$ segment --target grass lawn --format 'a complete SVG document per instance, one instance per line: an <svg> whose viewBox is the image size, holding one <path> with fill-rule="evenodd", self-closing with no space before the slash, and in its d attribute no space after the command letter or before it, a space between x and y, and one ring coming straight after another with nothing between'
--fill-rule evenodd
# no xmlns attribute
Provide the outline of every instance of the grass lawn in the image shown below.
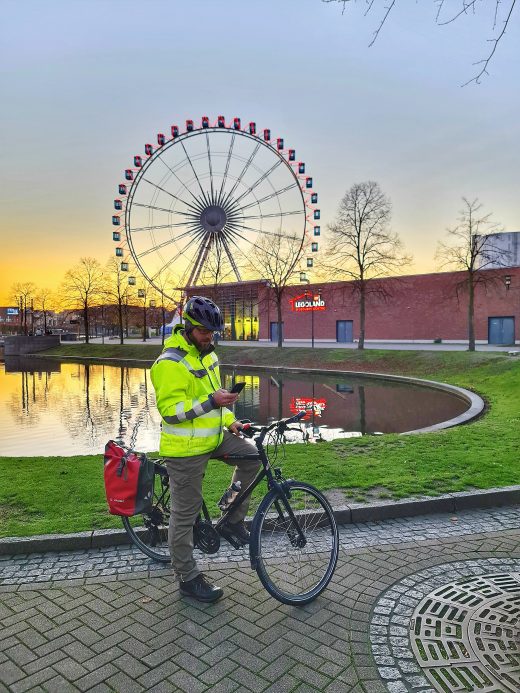
<svg viewBox="0 0 520 693"><path fill-rule="evenodd" d="M244 345L240 347L218 346L220 361L228 364L294 366L410 375L452 383L478 392L489 403L489 411L478 420L467 425L432 433L412 436L390 435L349 439L303 446L287 446L283 468L286 476L308 481L323 489L341 489L347 499L393 498L505 486L520 483L520 360L500 353L480 352L358 351L341 349L265 348ZM107 513L102 480L102 456L62 457L0 458L0 537L80 531L121 526L120 520ZM43 353L45 357L65 355L83 357L143 359L153 361L161 348L155 345L108 345L67 345ZM227 485L230 473L226 465L213 462L207 475L206 494L211 506Z"/></svg>

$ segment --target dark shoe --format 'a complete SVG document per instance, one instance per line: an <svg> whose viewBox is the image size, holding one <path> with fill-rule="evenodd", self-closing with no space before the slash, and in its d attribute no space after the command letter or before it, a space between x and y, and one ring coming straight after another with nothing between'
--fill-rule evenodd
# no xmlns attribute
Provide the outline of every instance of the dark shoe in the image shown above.
<svg viewBox="0 0 520 693"><path fill-rule="evenodd" d="M223 590L215 585L211 584L204 574L200 573L192 580L186 581L180 580L179 587L181 595L189 596L199 601L208 603L215 602L223 596Z"/></svg>
<svg viewBox="0 0 520 693"><path fill-rule="evenodd" d="M249 544L250 540L250 534L243 520L236 523L227 522L220 527L219 531L222 536L228 540L237 549L236 543L239 546Z"/></svg>

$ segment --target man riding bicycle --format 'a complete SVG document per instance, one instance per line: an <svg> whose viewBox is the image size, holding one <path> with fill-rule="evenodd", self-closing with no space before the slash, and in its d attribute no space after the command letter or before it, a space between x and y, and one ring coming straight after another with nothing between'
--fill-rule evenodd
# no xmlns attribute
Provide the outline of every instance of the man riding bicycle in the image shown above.
<svg viewBox="0 0 520 693"><path fill-rule="evenodd" d="M221 332L224 327L220 308L206 297L194 296L187 301L183 314L185 324L176 326L171 337L165 343L163 351L151 368L151 379L155 389L157 406L162 418L160 450L169 474L171 493L171 508L168 540L173 568L178 579L181 594L206 602L216 601L224 594L221 588L210 583L198 569L193 556L193 527L202 505L202 482L209 459L226 455L244 455L245 459L234 460L235 467L232 482L241 482L242 488L246 488L256 475L261 462L246 458L256 452L255 446L240 435L242 425L227 407L236 401L238 394L231 393L221 387L218 361L213 343L214 332ZM231 516L222 533L244 543L249 542L249 533L244 523L248 503L246 499Z"/></svg>

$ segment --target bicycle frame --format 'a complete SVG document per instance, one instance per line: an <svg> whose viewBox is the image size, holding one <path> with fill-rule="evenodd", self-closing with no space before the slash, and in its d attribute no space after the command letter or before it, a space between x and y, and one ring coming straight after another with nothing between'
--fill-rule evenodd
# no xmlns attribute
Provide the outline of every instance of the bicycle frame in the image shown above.
<svg viewBox="0 0 520 693"><path fill-rule="evenodd" d="M262 467L254 479L249 486L237 495L223 513L220 519L216 522L215 526L216 532L226 522L228 517L251 495L256 487L267 477L268 491L274 490L281 501L291 521L293 527L297 532L299 540L304 544L306 540L297 518L287 500L287 493L284 480L278 480L277 470L274 475L263 444L267 430L254 441L258 451L258 455L226 455L216 459L232 460L236 459L257 460L259 457ZM256 569L257 557L257 548L252 541L250 545L250 554L251 568ZM207 510L203 502L203 512L206 517ZM277 505L278 514L282 515L282 509Z"/></svg>

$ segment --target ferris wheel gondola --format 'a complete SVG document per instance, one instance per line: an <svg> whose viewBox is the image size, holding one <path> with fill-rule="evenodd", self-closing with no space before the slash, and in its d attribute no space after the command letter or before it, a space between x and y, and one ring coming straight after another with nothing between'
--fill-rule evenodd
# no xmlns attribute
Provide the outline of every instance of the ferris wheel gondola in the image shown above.
<svg viewBox="0 0 520 693"><path fill-rule="evenodd" d="M143 156L135 154L132 168L125 169L125 183L119 183L112 221L114 226L124 226L125 238L123 243L119 231L113 231L113 239L118 242L117 255L121 256L123 246L145 278L157 289L162 275L167 271L172 286L183 288L215 283L217 268L219 281L238 281L255 278L255 254L260 245L268 252L276 253L284 242L295 243L303 260L308 248L316 253L317 243L311 245L310 230L314 226L314 235L320 235L313 221L320 218L312 177L306 175L304 162L296 161L295 149L286 149L283 137L272 138L270 129L258 130L255 122L242 129L241 118L234 118L228 126L223 115L213 123L204 115L198 128L190 118L182 133L177 125L170 126L171 139L159 132L156 147L146 143ZM127 272L129 256L122 261Z"/></svg>

